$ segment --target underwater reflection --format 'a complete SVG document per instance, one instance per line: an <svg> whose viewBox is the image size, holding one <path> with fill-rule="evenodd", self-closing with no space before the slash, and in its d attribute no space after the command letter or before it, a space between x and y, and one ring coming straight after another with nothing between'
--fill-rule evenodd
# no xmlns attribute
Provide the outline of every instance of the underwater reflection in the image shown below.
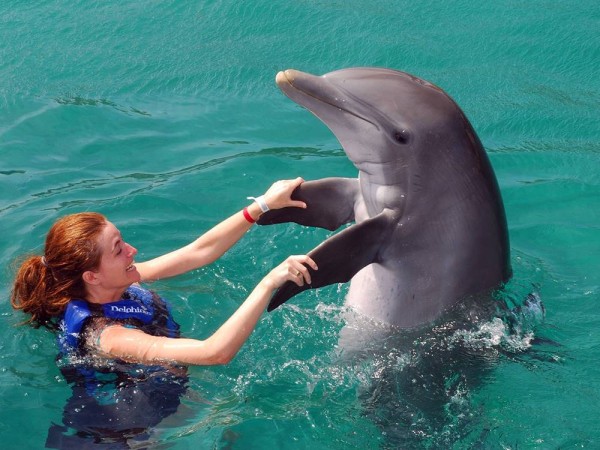
<svg viewBox="0 0 600 450"><path fill-rule="evenodd" d="M94 367L81 361L74 364L62 365L61 370L72 390L72 394L66 403L63 412L62 424L52 424L48 432L46 447L57 449L73 449L102 448L119 449L140 448L153 437L153 427L176 412L187 389L188 380L186 367L178 367L146 366L122 363L116 363L103 367Z"/></svg>
<svg viewBox="0 0 600 450"><path fill-rule="evenodd" d="M502 357L521 354L530 350L534 340L534 328L543 318L544 308L538 294L529 294L519 307L511 307L506 300L482 302L478 299L460 304L440 321L432 326L411 330L395 330L372 323L361 317L350 317L340 335L340 347L342 351L338 364L349 364L355 367L369 367L369 380L360 387L358 395L364 414L380 431L383 438L383 448L448 448L460 443L468 446L484 444L489 428L475 398L479 388L493 376L493 371Z"/></svg>

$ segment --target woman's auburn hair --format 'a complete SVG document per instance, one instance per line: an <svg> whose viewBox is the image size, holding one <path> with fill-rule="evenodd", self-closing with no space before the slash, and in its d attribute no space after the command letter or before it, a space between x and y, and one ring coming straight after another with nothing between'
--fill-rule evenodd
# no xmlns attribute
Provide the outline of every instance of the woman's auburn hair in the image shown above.
<svg viewBox="0 0 600 450"><path fill-rule="evenodd" d="M56 221L47 234L43 256L27 256L17 270L11 294L11 303L14 308L32 316L25 322L37 328L43 326L52 329L57 329L57 320L64 311L69 301L76 298L85 298L86 291L82 276L85 271L98 269L102 255L99 244L99 237L108 220L100 213L86 212L65 216Z"/></svg>

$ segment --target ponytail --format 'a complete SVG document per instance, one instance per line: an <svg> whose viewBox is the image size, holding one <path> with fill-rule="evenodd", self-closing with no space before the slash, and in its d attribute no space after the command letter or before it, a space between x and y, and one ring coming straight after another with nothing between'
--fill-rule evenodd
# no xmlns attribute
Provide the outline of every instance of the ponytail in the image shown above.
<svg viewBox="0 0 600 450"><path fill-rule="evenodd" d="M37 256L30 256L21 265L16 275L11 296L11 303L13 308L21 310L32 316L26 322L37 328L41 326L45 326L51 329L56 329L56 324L53 319L59 316L66 306L70 298L64 295L53 296L52 294L55 289L56 281L52 275L51 270L43 262L43 257Z"/></svg>

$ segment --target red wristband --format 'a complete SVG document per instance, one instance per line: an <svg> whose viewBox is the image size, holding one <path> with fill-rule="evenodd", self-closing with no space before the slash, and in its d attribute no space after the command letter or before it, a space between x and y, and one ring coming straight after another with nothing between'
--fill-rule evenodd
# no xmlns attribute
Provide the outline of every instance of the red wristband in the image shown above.
<svg viewBox="0 0 600 450"><path fill-rule="evenodd" d="M246 206L243 210L243 214L245 219L250 223L252 224L256 222L249 213L247 208Z"/></svg>

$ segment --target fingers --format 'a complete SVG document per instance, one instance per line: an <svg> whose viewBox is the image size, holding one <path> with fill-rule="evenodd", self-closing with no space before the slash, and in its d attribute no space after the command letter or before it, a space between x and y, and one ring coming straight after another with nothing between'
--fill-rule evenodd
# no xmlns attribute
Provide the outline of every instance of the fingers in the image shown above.
<svg viewBox="0 0 600 450"><path fill-rule="evenodd" d="M302 177L297 177L296 179L292 180L287 180L290 182L292 189L292 191L305 181Z"/></svg>
<svg viewBox="0 0 600 450"><path fill-rule="evenodd" d="M306 283L310 284L312 283L310 272L307 266L308 265L314 270L318 270L317 264L311 258L306 255L298 255L294 256L290 256L287 261L288 264L289 280L302 287Z"/></svg>
<svg viewBox="0 0 600 450"><path fill-rule="evenodd" d="M263 280L273 289L276 289L282 286L285 282L290 281L300 286L302 286L306 283L310 284L312 282L310 274L309 267L314 270L318 270L317 263L306 255L295 255L289 257L279 265L272 270Z"/></svg>
<svg viewBox="0 0 600 450"><path fill-rule="evenodd" d="M289 194L290 202L289 206L299 207L302 208L306 208L307 206L305 202L297 200L292 200L291 197L293 191L305 181L302 177L297 177L297 178L293 180L289 180L290 185L289 186Z"/></svg>
<svg viewBox="0 0 600 450"><path fill-rule="evenodd" d="M291 196L294 190L304 182L304 178L298 177L291 180L281 180L274 183L267 191L265 195L268 205L270 209L277 209L285 207L295 207L306 208L306 203L302 201L292 200Z"/></svg>
<svg viewBox="0 0 600 450"><path fill-rule="evenodd" d="M287 206L294 207L303 208L304 210L307 206L305 202L300 201L290 200L290 201Z"/></svg>

